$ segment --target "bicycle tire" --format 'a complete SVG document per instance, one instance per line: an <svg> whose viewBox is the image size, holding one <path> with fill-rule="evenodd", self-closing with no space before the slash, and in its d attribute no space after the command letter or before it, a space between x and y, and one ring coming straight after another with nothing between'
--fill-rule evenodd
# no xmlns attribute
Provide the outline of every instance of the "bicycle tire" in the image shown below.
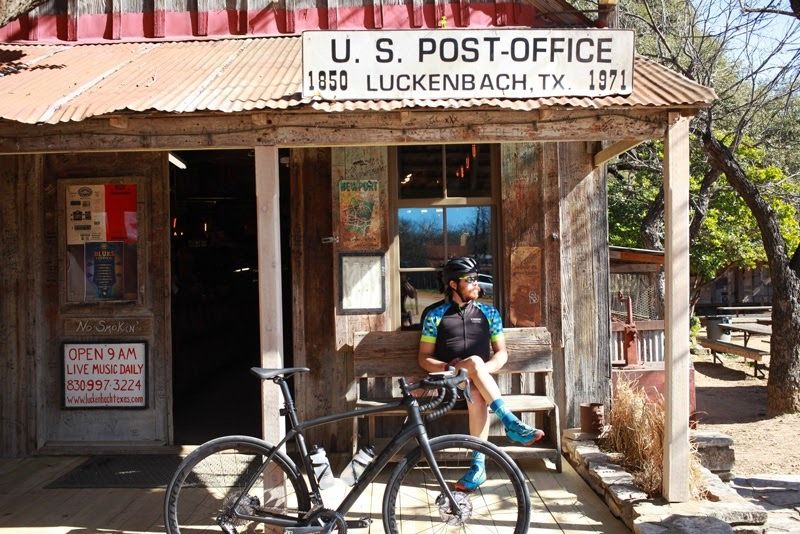
<svg viewBox="0 0 800 534"><path fill-rule="evenodd" d="M168 534L180 534L223 531L218 522L221 518L229 526L239 532L250 531L249 527L260 523L233 517L231 511L236 498L241 495L249 475L266 461L267 456L274 451L274 447L259 439L246 436L227 436L212 440L200 446L185 458L178 468L167 488L165 499L165 525ZM310 508L310 501L306 483L294 464L284 453L278 450L264 470L265 476L260 476L239 505L239 510L249 512L249 515L270 515L295 520L307 513Z"/></svg>
<svg viewBox="0 0 800 534"><path fill-rule="evenodd" d="M500 533L522 534L528 531L530 518L530 495L525 478L515 462L497 446L474 437L465 435L445 435L430 440L430 446L449 488L454 491L456 481L467 472L471 463L471 451L479 451L485 454L488 480L472 493L457 492L456 497L466 514L464 518L457 518L450 514L446 499L440 499L441 489L420 448L416 448L400 461L391 474L383 500L383 519L385 531L393 534L447 531L457 526L459 532Z"/></svg>

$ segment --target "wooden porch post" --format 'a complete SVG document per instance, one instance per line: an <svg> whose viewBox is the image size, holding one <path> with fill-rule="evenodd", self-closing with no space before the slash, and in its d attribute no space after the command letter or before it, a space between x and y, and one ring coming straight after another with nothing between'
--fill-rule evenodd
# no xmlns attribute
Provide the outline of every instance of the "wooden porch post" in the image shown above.
<svg viewBox="0 0 800 534"><path fill-rule="evenodd" d="M255 166L258 244L258 270L261 366L271 368L283 368L282 297L279 203L279 162L277 146L257 146L255 150ZM272 443L278 443L285 433L284 423L278 412L283 402L279 388L271 382L267 382L262 385L262 434L265 440Z"/></svg>
<svg viewBox="0 0 800 534"><path fill-rule="evenodd" d="M689 500L688 462L689 458L689 370L690 364L689 341L689 145L688 119L676 113L670 113L664 142L665 242L665 364L666 380L663 476L663 494L670 502L680 502Z"/></svg>

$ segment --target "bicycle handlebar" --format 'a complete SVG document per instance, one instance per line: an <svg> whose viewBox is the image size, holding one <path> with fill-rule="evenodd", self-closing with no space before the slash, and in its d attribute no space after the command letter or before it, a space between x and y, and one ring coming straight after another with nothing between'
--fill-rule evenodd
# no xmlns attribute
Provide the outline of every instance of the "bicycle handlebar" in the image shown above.
<svg viewBox="0 0 800 534"><path fill-rule="evenodd" d="M420 411L423 412L434 410L424 415L425 421L431 421L445 414L452 409L458 398L456 387L461 384L467 381L468 372L464 369L460 369L456 375L453 369L440 373L434 373L430 374L419 382L407 386L408 391L419 389L436 389L440 392L437 397L427 403L420 405Z"/></svg>

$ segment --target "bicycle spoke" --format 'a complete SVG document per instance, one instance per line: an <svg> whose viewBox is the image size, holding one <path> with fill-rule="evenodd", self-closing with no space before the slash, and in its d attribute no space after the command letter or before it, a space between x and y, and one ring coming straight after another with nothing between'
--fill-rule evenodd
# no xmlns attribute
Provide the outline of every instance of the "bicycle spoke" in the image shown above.
<svg viewBox="0 0 800 534"><path fill-rule="evenodd" d="M412 456L408 462L399 466L397 471L393 473L385 503L387 516L384 521L387 531L396 533L417 532L463 532L516 533L527 532L530 502L524 479L515 464L495 447L474 439L449 436L431 441L435 458L448 487L453 493L459 508L459 513L454 513L430 467L421 455ZM469 471L473 449L482 452L486 455L487 480L472 492L455 490L457 482Z"/></svg>

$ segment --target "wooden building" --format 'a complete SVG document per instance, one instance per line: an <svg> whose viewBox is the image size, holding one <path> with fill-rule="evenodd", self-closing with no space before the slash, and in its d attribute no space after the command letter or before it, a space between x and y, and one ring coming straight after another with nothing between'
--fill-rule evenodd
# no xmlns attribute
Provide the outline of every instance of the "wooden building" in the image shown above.
<svg viewBox="0 0 800 534"><path fill-rule="evenodd" d="M606 402L611 371L605 161L645 139L665 139L667 279L666 351L672 391L667 420L687 421L688 403L688 118L714 98L713 92L639 56L633 60L632 92L592 96L553 92L546 96L332 99L304 95L301 31L418 28L437 35L454 29L520 31L553 27L610 33L562 0L494 2L309 3L197 2L198 12L170 3L52 1L0 31L0 140L0 289L0 453L13 456L48 450L129 450L202 439L238 414L262 419L266 437L279 435L277 390L265 385L260 406L243 391L256 388L244 370L253 365L311 367L297 382L298 403L308 417L348 407L356 387L348 364L356 331L398 330L435 290L435 269L449 254L475 254L489 273L490 297L503 314L507 326L545 326L551 334L554 368L550 390L561 409L563 426L576 426L581 402ZM668 431L671 498L680 500L685 434L677 422ZM352 428L337 428L318 437L327 448L350 450ZM413 297L403 297L406 283L413 285Z"/></svg>

